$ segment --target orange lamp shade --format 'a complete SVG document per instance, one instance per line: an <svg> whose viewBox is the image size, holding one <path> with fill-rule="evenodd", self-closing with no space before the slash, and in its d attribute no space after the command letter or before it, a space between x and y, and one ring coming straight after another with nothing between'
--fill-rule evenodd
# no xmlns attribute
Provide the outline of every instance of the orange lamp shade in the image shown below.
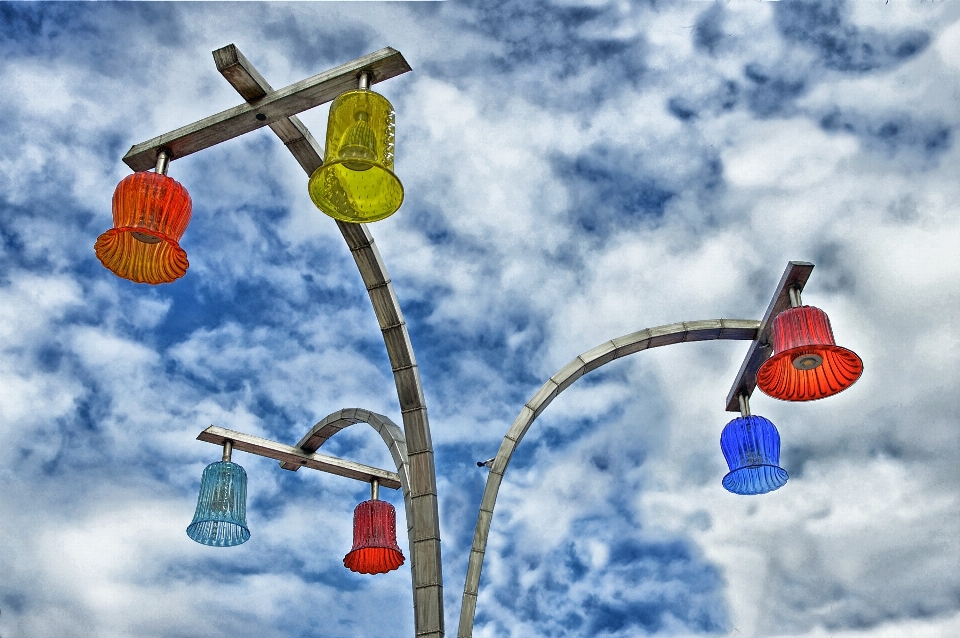
<svg viewBox="0 0 960 638"><path fill-rule="evenodd" d="M393 505L388 502L377 500L369 500L360 503L354 511L353 548L343 559L344 565L352 571L367 574L385 573L399 568L405 560L396 540L396 514Z"/></svg>
<svg viewBox="0 0 960 638"><path fill-rule="evenodd" d="M120 277L138 283L157 284L171 282L183 276L189 265L186 253L178 244L191 218L192 204L189 194L181 184L166 175L153 172L138 172L124 178L115 189L112 205L114 227L99 236L94 246L96 254L103 265Z"/></svg>
<svg viewBox="0 0 960 638"><path fill-rule="evenodd" d="M854 352L836 345L828 317L822 310L811 306L798 306L782 312L773 319L770 333L774 354L759 369L757 375L757 387L771 397L789 401L807 401L823 398L841 392L858 380L863 370L862 361Z"/></svg>

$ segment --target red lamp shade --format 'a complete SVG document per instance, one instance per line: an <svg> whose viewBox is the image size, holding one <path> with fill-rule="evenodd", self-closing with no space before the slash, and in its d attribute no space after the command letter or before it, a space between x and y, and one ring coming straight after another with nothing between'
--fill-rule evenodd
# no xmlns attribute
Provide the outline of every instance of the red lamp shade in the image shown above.
<svg viewBox="0 0 960 638"><path fill-rule="evenodd" d="M388 502L377 500L369 500L360 503L354 511L353 548L343 559L344 565L352 571L367 574L385 573L399 568L405 560L396 540L396 515L394 506Z"/></svg>
<svg viewBox="0 0 960 638"><path fill-rule="evenodd" d="M800 306L784 310L773 319L770 332L774 353L759 369L757 375L757 386L766 394L775 398L791 401L807 401L823 398L838 393L852 385L862 375L863 367L861 359L851 351L836 345L828 317L822 310L809 306Z"/></svg>
<svg viewBox="0 0 960 638"><path fill-rule="evenodd" d="M185 188L171 177L153 172L138 172L125 178L117 185L112 202L114 227L99 236L94 246L96 254L104 266L122 278L139 283L157 284L171 282L183 276L189 266L186 253L178 244L192 216L192 202Z"/></svg>

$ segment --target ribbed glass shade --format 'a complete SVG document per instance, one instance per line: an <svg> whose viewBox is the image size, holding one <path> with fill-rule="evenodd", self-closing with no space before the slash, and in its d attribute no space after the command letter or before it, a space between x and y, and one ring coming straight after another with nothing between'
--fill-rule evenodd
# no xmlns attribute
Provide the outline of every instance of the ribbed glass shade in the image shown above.
<svg viewBox="0 0 960 638"><path fill-rule="evenodd" d="M189 266L186 253L178 244L191 218L192 202L185 188L173 179L161 174L152 172L138 172L123 179L116 188L112 203L114 227L99 236L95 244L96 255L104 266L122 278L139 283L157 284L171 282L183 276Z"/></svg>
<svg viewBox="0 0 960 638"><path fill-rule="evenodd" d="M388 502L377 500L370 500L360 503L354 511L353 547L343 560L344 565L352 571L367 574L385 573L399 568L405 560L396 540L396 515L394 506Z"/></svg>
<svg viewBox="0 0 960 638"><path fill-rule="evenodd" d="M393 107L386 98L370 90L358 89L342 93L332 104L329 112L324 165L314 172L309 181L309 193L314 204L325 214L344 222L361 223L377 221L393 214L401 205L404 194L401 182L394 174L395 116Z"/></svg>
<svg viewBox="0 0 960 638"><path fill-rule="evenodd" d="M730 471L722 480L723 487L733 493L744 495L764 494L782 487L788 480L788 473L779 467L780 445L779 433L773 423L761 416L750 415L739 417L729 422L722 431L720 442L722 450Z"/></svg>
<svg viewBox="0 0 960 638"><path fill-rule="evenodd" d="M785 310L776 316L771 324L770 335L775 354L761 366L757 374L757 386L767 395L786 401L807 401L823 398L840 392L856 382L863 372L863 364L859 357L851 351L836 345L828 317L822 310L809 306L801 306Z"/></svg>
<svg viewBox="0 0 960 638"><path fill-rule="evenodd" d="M242 467L232 462L220 461L208 465L203 472L199 497L195 515L186 532L191 539L202 544L220 547L235 546L245 542L251 537L245 519L247 476Z"/></svg>

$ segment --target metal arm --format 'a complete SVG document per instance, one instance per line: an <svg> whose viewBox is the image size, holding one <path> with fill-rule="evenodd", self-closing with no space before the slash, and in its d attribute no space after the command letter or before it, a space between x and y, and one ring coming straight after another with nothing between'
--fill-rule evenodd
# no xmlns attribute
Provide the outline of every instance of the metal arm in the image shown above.
<svg viewBox="0 0 960 638"><path fill-rule="evenodd" d="M482 499L465 581L458 634L459 638L472 638L480 578L489 530L500 485L509 462L517 446L536 419L554 398L584 375L616 359L647 349L684 342L724 339L755 341L761 322L749 320L729 320L721 319L672 324L639 331L607 342L575 358L546 382L524 407L505 436L491 467Z"/></svg>

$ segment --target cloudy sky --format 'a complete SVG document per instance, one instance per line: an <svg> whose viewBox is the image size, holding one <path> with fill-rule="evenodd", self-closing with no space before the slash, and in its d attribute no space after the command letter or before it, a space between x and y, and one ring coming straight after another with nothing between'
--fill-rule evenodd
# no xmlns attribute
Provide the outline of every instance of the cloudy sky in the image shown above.
<svg viewBox="0 0 960 638"><path fill-rule="evenodd" d="M170 173L194 198L194 218L182 240L191 268L178 282L155 287L120 280L97 262L92 243L110 226L112 189L130 170L119 160L130 146L241 102L213 65L210 51L233 42L277 88L389 45L401 50L414 71L376 87L397 107L397 169L407 196L397 215L371 226L406 316L425 386L438 468L448 636L455 636L465 568L486 473L475 461L493 456L510 423L543 381L578 354L619 335L675 321L718 318L759 319L789 258L816 263L803 300L828 312L839 343L859 353L867 371L851 390L822 402L788 405L756 393L751 407L779 426L789 483L768 496L739 497L723 491L719 433L729 418L724 399L748 346L742 342L684 344L634 355L586 376L550 406L520 445L500 493L478 602L477 637L946 638L960 636L960 402L958 398L960 237L960 4L935 2L636 3L596 0L453 0L435 3L0 3L0 583L0 637L11 638L246 636L397 637L413 635L409 563L387 576L359 576L344 569L353 509L369 492L361 483L315 472L284 472L274 461L236 452L249 477L250 542L231 550L199 546L186 537L203 468L220 450L194 439L210 423L291 444L323 416L345 407L363 407L401 421L389 364L365 289L335 224L311 205L303 171L267 128L172 163ZM326 452L389 469L390 456L373 430L357 426L332 438ZM328 110L322 105L301 117L321 140Z"/></svg>

